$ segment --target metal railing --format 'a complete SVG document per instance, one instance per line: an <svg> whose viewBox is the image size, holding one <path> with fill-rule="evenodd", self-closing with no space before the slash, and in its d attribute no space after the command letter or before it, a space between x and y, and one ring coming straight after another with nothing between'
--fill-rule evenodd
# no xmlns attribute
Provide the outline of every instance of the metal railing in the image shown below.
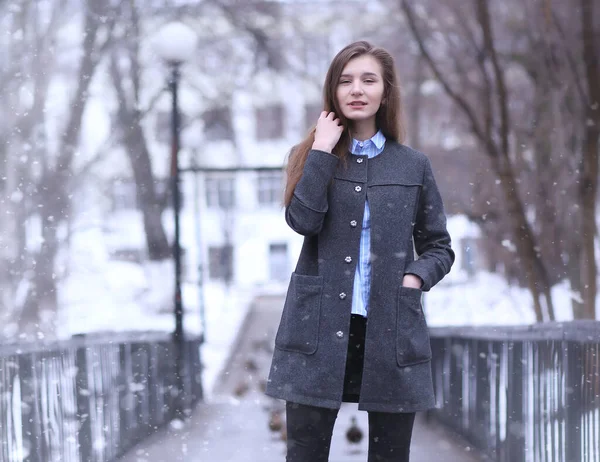
<svg viewBox="0 0 600 462"><path fill-rule="evenodd" d="M547 323L529 326L436 328L430 329L433 353L432 365L437 404L433 415L465 437L472 444L496 462L600 462L600 322L588 321L575 321L560 323Z"/></svg>
<svg viewBox="0 0 600 462"><path fill-rule="evenodd" d="M176 376L176 346L168 334L127 333L75 337L70 340L41 345L0 345L0 462L26 461L31 462L96 462L113 461L173 418L178 394ZM200 350L201 339L190 339L185 342L185 362L187 369L185 376L183 401L187 409L191 409L202 396Z"/></svg>

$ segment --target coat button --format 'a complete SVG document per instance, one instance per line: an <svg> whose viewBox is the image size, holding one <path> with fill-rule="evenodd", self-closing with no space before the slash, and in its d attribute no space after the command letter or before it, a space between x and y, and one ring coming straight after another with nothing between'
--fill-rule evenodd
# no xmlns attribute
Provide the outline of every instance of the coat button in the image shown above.
<svg viewBox="0 0 600 462"><path fill-rule="evenodd" d="M342 331L338 331L337 333L336 331L336 336L339 338L343 338L344 335Z"/></svg>
<svg viewBox="0 0 600 462"><path fill-rule="evenodd" d="M360 164L361 163L362 163L364 159L362 158L358 158L357 157L356 162Z"/></svg>
<svg viewBox="0 0 600 462"><path fill-rule="evenodd" d="M351 263L352 262L352 258L350 256L346 256L345 258L345 262L347 263Z"/></svg>
<svg viewBox="0 0 600 462"><path fill-rule="evenodd" d="M343 300L344 299L345 299L347 295L345 294L347 293L342 292L339 294L339 298Z"/></svg>
<svg viewBox="0 0 600 462"><path fill-rule="evenodd" d="M355 220L351 220L350 222L350 226L352 227L356 227L357 225L357 221Z"/></svg>
<svg viewBox="0 0 600 462"><path fill-rule="evenodd" d="M360 192L362 190L361 186L355 186L355 190L356 192Z"/></svg>

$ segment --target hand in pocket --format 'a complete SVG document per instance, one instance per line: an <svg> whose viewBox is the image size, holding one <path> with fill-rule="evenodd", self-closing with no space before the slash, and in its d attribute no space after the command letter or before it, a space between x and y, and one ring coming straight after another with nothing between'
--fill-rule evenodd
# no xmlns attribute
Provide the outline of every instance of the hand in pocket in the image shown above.
<svg viewBox="0 0 600 462"><path fill-rule="evenodd" d="M411 288L420 289L422 288L423 282L421 278L420 277L413 274L405 274L403 278L402 285L402 286Z"/></svg>

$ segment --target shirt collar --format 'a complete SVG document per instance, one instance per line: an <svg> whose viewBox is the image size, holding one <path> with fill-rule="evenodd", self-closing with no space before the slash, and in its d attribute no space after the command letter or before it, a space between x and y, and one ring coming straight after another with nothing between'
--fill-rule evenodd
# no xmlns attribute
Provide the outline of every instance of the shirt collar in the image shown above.
<svg viewBox="0 0 600 462"><path fill-rule="evenodd" d="M386 138L379 129L376 134L368 140L363 141L363 145L367 145L369 141L373 143L379 151L385 145ZM352 152L356 152L359 148L359 141L355 139L352 139Z"/></svg>

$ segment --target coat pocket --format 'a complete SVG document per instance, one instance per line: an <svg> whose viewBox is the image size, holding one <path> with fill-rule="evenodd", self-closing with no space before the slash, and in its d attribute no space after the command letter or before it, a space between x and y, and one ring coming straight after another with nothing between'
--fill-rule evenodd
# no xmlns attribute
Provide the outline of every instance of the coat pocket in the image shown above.
<svg viewBox="0 0 600 462"><path fill-rule="evenodd" d="M307 354L312 354L316 352L318 344L319 325L323 282L322 276L311 276L298 274L294 272L291 277L290 283L285 301L281 319L275 340L275 345L278 349Z"/></svg>
<svg viewBox="0 0 600 462"><path fill-rule="evenodd" d="M422 290L400 286L398 291L397 304L396 349L397 362L398 366L408 366L430 361L432 356L429 333L421 304L421 300Z"/></svg>

